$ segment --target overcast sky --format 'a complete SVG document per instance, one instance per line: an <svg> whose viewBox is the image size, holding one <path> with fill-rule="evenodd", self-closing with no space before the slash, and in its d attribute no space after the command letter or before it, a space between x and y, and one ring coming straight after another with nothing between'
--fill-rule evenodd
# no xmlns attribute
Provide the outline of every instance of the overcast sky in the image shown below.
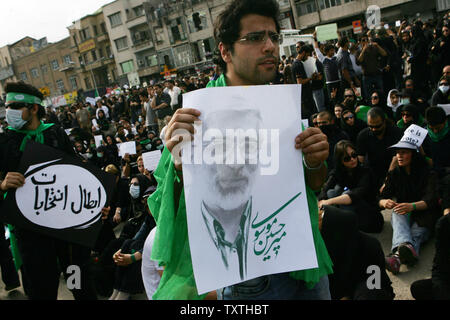
<svg viewBox="0 0 450 320"><path fill-rule="evenodd" d="M56 42L70 36L67 28L72 22L96 11L104 5L114 0L11 0L1 0L0 19L0 47L13 43L27 36L40 39L46 36L49 42Z"/></svg>

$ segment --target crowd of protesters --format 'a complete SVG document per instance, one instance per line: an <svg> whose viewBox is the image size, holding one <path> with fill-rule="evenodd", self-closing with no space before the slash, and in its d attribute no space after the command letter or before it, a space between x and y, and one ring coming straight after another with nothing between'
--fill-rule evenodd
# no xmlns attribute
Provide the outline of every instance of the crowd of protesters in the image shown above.
<svg viewBox="0 0 450 320"><path fill-rule="evenodd" d="M382 273L382 289L373 291L367 290L364 276L368 266L377 265L395 275L399 273L401 264L412 266L418 261L421 245L434 236L436 240L436 254L433 265L432 278L414 283L411 289L415 298L450 299L450 218L449 189L450 167L450 136L445 105L450 104L449 82L450 78L450 15L446 14L437 21L404 20L398 28L376 28L354 38L341 37L336 43L319 43L314 36L314 45L297 42L297 57L281 57L276 80L272 84L302 84L302 118L309 120L309 126L319 128L327 136L329 145L328 180L318 194L321 232L334 265L334 273L329 276L331 297L335 299L394 299L394 294L387 272ZM148 251L154 238L156 224L149 211L146 198L157 189L156 178L144 167L142 153L165 149L164 131L174 113L183 106L182 94L205 87L209 81L217 79L218 74L212 74L169 80L140 88L136 87L99 98L94 105L82 102L58 108L47 107L46 112L41 118L45 123L55 123L65 129L77 157L115 176L116 184L112 202L95 247L91 252L92 268L96 292L113 300L129 299L131 295L146 292L150 299L157 286L163 268L150 262ZM385 255L378 241L366 233L380 233L384 225L382 210L392 209L392 251ZM6 240L2 239L2 276L8 290L20 285L17 274L13 270ZM420 149L399 143L405 131L413 123L428 130L428 135ZM119 156L119 143L135 142L137 154ZM151 274L151 280L143 280L142 272ZM122 228L118 238L115 231L120 224ZM1 131L8 130L5 122ZM25 292L29 289L23 280ZM95 140L102 136L100 144Z"/></svg>

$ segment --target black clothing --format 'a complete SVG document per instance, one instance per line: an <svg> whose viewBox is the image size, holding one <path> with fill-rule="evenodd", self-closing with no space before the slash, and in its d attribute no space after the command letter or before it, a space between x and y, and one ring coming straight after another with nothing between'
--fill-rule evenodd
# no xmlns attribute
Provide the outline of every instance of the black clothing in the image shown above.
<svg viewBox="0 0 450 320"><path fill-rule="evenodd" d="M160 95L156 95L155 97L156 101L155 102L156 106L158 106L165 102L168 106L162 109L155 110L155 113L158 119L163 120L166 116L171 115L172 115L173 111L171 107L171 99L170 95L164 92Z"/></svg>
<svg viewBox="0 0 450 320"><path fill-rule="evenodd" d="M357 138L356 153L360 156L365 156L365 161L364 165L372 169L378 181L377 185L381 186L385 178L395 152L393 149L387 149L391 146L399 142L403 135L402 131L398 128L388 123L387 123L383 139L378 139L370 130L370 128L363 129L359 134Z"/></svg>
<svg viewBox="0 0 450 320"><path fill-rule="evenodd" d="M81 267L81 289L71 290L76 300L96 300L96 295L90 277L89 263L90 255L90 249L86 247L61 240L16 227L14 233L17 238L18 247L23 261L23 268L27 278L29 299L56 300L59 282L59 276L62 271L67 278L71 274L66 274L67 266L74 265ZM19 149L25 134L7 130L6 134L0 134L0 172L5 173L17 171L22 153ZM76 156L72 144L62 128L55 125L44 131L44 144L64 152L71 156Z"/></svg>
<svg viewBox="0 0 450 320"><path fill-rule="evenodd" d="M310 82L302 85L301 97L302 101L302 119L307 119L313 114L317 112L317 109L313 97L312 90L312 86ZM297 84L297 79L300 78L304 80L308 78L303 64L300 60L296 59L292 65L292 69L294 77Z"/></svg>
<svg viewBox="0 0 450 320"><path fill-rule="evenodd" d="M351 197L352 203L350 206L342 206L343 209L347 209L355 212L357 220L358 229L364 232L373 233L380 233L384 224L384 220L379 208L376 197L377 191L375 184L375 178L369 168L365 168L360 165L352 170L352 175L345 169L341 166L331 171L318 200L329 199L327 193L330 189L334 189L337 185L344 190L347 189L344 193Z"/></svg>
<svg viewBox="0 0 450 320"><path fill-rule="evenodd" d="M434 225L437 219L439 210L437 195L437 176L428 167L424 159L415 161L413 157L413 163L411 169L411 174L407 174L405 169L401 167L397 167L388 173L384 188L380 194L380 199L389 199L396 198L396 203L409 203L421 201L425 201L428 208L425 210L411 212L411 220L416 222L420 227L424 227L431 231L434 230ZM417 154L418 159L422 159Z"/></svg>
<svg viewBox="0 0 450 320"><path fill-rule="evenodd" d="M432 278L428 279L415 281L411 286L411 292L413 297L417 300L428 300L432 299L437 300L450 300L450 215L447 215L440 218L436 225L436 251L433 262L432 273Z"/></svg>
<svg viewBox="0 0 450 320"><path fill-rule="evenodd" d="M2 279L6 287L16 287L20 286L20 282L19 277L14 264L12 255L10 249L10 241L5 239L4 226L1 222L0 224L0 263L1 273Z"/></svg>
<svg viewBox="0 0 450 320"><path fill-rule="evenodd" d="M432 97L431 102L431 106L436 106L439 104L449 104L450 102L450 91L449 91L444 95L441 90L437 89L439 90L435 91Z"/></svg>
<svg viewBox="0 0 450 320"><path fill-rule="evenodd" d="M345 132L335 125L327 125L325 126L321 126L320 128L323 133L327 136L329 145L329 155L326 161L327 161L328 168L330 169L334 168L335 164L334 159L334 150L337 143L342 140L349 140L349 137Z"/></svg>
<svg viewBox="0 0 450 320"><path fill-rule="evenodd" d="M331 299L336 300L345 297L355 300L393 300L395 296L389 277L385 270L385 264L384 253L378 240L359 231L357 227L357 219L354 213L339 209L332 206L325 206L324 214L321 233L333 264L333 273L329 275ZM370 290L367 285L370 276L367 272L369 266L378 266L381 272L381 289Z"/></svg>
<svg viewBox="0 0 450 320"><path fill-rule="evenodd" d="M349 136L350 141L354 144L356 144L358 134L364 129L367 128L367 124L362 120L358 118L353 114L355 116L354 121L354 125L350 126L345 122L344 118L341 118L340 122L340 126L343 131Z"/></svg>

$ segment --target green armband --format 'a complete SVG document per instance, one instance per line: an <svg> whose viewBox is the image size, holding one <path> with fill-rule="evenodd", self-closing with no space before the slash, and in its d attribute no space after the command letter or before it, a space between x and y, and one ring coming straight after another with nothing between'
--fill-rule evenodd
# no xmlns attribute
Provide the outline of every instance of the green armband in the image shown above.
<svg viewBox="0 0 450 320"><path fill-rule="evenodd" d="M131 254L131 259L134 264L136 262L136 258L135 258L134 254Z"/></svg>
<svg viewBox="0 0 450 320"><path fill-rule="evenodd" d="M416 205L415 203L412 204L413 208L413 211L416 211L417 210Z"/></svg>

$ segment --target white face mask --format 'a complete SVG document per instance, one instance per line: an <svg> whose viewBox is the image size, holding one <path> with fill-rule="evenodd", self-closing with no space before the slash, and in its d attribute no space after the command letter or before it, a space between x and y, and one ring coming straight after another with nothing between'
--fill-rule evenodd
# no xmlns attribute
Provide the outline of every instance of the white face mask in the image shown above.
<svg viewBox="0 0 450 320"><path fill-rule="evenodd" d="M130 188L130 194L133 199L135 199L139 198L140 192L140 186L131 185Z"/></svg>
<svg viewBox="0 0 450 320"><path fill-rule="evenodd" d="M447 85L441 85L440 87L439 85L439 90L444 94L446 94L448 91L449 90L449 86Z"/></svg>
<svg viewBox="0 0 450 320"><path fill-rule="evenodd" d="M23 128L23 126L28 122L22 119L23 110L17 110L9 108L6 111L6 120L11 127L17 130L19 130Z"/></svg>

